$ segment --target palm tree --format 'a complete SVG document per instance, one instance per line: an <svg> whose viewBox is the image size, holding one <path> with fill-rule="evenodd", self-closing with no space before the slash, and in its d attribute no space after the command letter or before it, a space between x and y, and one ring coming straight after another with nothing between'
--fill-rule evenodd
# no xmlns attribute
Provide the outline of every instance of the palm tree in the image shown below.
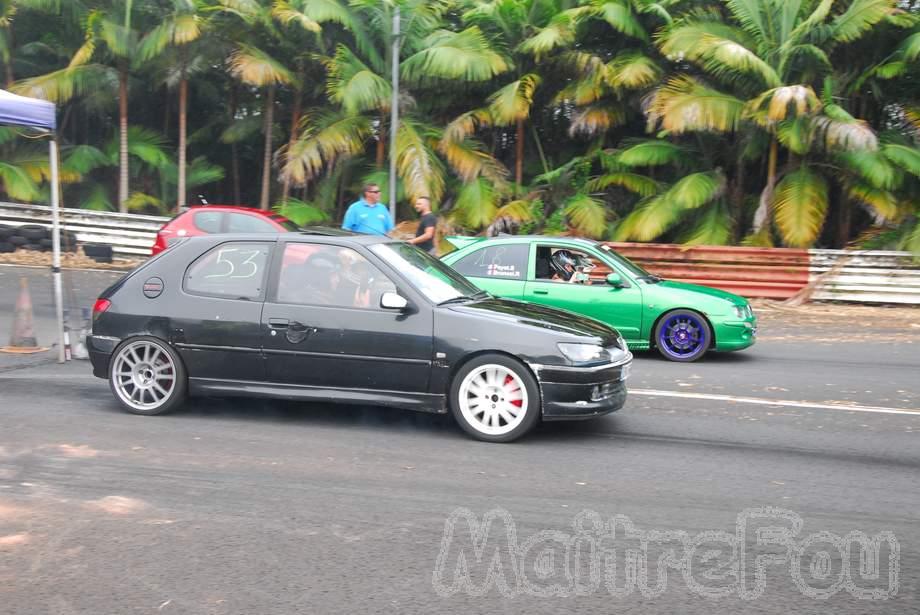
<svg viewBox="0 0 920 615"><path fill-rule="evenodd" d="M461 176L472 180L475 173L495 170L500 166L487 154L469 143L446 143L436 120L421 110L412 108L414 101L457 83L484 82L509 69L507 61L490 47L483 33L475 26L455 33L442 27L446 3L409 0L400 4L407 18L403 31L402 47L406 52L401 65L401 82L407 86L399 98L405 107L396 137L397 170L409 198L426 195L438 202L446 188L445 165L440 156ZM304 115L298 140L291 145L284 171L298 185L317 178L327 169L365 152L368 139L375 136L377 169L382 166L387 125L386 120L392 93L389 81L387 52L394 3L360 0L352 3L349 28L355 39L354 47L339 43L332 56L326 59L328 97L338 107L336 111L312 109Z"/></svg>
<svg viewBox="0 0 920 615"><path fill-rule="evenodd" d="M859 39L873 26L894 12L896 0L855 0L836 13L830 0L793 2L781 0L728 0L725 5L731 19L727 23L712 16L717 13L695 13L676 21L660 38L660 50L668 57L694 63L703 73L699 76L682 71L657 89L649 107L650 124L674 135L697 132L740 133L751 131L765 134L768 140L766 179L753 224L753 234L768 242L769 222L774 219L786 244L806 247L816 240L828 207L828 181L806 158L811 153L874 150L878 146L875 132L832 100L828 92L823 101L812 87L834 72L829 52ZM779 171L781 146L788 152L785 170Z"/></svg>
<svg viewBox="0 0 920 615"><path fill-rule="evenodd" d="M203 19L201 12L204 6L194 0L173 0L172 10L160 24L152 30L141 40L138 55L141 61L149 61L163 53L170 46L175 52L175 57L171 59L173 77L178 83L179 111L178 142L178 182L176 208L176 213L186 206L187 192L187 130L188 84L189 76L196 66L202 64L201 57L195 54L192 44L199 40L202 34Z"/></svg>
<svg viewBox="0 0 920 615"><path fill-rule="evenodd" d="M264 143L261 188L259 200L259 208L266 211L269 207L270 193L272 146L272 135L274 116L274 103L276 87L281 84L290 84L293 78L289 70L280 62L264 51L248 45L240 45L230 58L229 64L231 73L245 84L266 90L263 117L263 129Z"/></svg>

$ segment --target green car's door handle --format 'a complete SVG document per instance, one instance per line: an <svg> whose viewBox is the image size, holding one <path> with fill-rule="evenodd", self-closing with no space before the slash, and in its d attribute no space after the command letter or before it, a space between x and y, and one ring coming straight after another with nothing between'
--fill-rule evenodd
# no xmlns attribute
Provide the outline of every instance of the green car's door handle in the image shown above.
<svg viewBox="0 0 920 615"><path fill-rule="evenodd" d="M547 295L549 294L547 290L534 290L533 293L539 295Z"/></svg>

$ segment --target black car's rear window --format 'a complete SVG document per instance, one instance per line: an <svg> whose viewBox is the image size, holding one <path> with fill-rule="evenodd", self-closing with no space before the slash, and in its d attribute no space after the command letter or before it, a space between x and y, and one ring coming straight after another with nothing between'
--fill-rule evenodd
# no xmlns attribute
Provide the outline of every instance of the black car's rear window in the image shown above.
<svg viewBox="0 0 920 615"><path fill-rule="evenodd" d="M186 292L192 294L248 300L257 300L263 297L269 264L272 244L257 242L227 242L213 248L193 262L186 271L183 286Z"/></svg>

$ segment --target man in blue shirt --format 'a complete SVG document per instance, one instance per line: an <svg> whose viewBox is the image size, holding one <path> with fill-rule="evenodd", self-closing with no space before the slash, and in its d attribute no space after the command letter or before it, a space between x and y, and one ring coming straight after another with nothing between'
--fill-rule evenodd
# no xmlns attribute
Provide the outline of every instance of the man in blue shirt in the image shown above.
<svg viewBox="0 0 920 615"><path fill-rule="evenodd" d="M386 205L379 202L381 192L378 185L372 183L364 186L363 197L349 206L344 218L342 229L358 233L381 235L385 235L392 229L394 225Z"/></svg>

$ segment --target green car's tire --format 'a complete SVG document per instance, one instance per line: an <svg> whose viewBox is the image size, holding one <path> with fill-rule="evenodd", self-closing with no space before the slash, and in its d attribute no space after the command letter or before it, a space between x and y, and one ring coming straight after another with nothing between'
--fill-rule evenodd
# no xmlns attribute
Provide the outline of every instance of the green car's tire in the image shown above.
<svg viewBox="0 0 920 615"><path fill-rule="evenodd" d="M713 339L711 327L704 316L692 310L679 309L665 313L656 325L653 341L661 355L669 360L679 362L690 362L698 360L703 357L711 346Z"/></svg>

